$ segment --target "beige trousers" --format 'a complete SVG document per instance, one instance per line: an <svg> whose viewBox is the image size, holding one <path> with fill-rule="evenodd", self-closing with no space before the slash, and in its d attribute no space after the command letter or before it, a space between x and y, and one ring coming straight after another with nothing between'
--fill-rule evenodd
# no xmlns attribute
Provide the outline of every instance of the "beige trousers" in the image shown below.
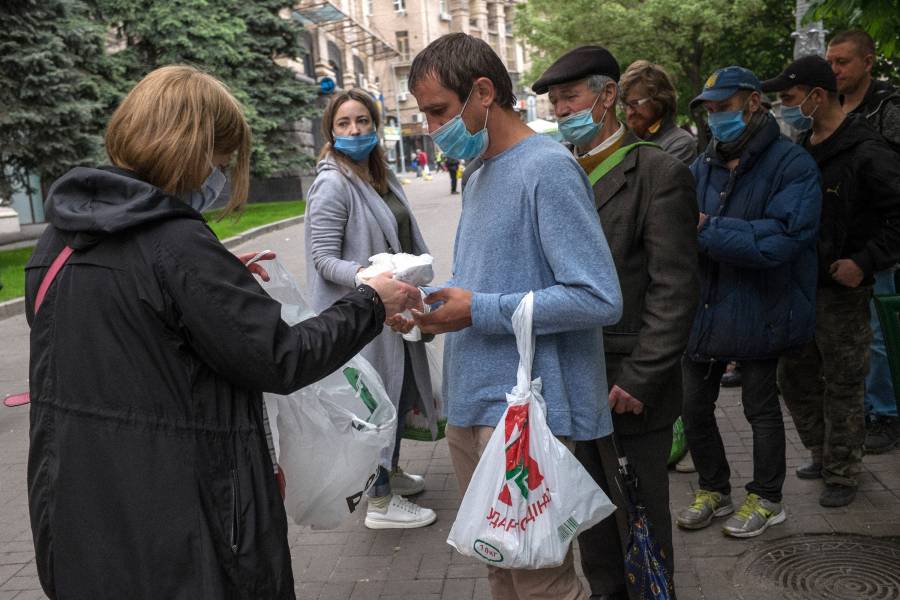
<svg viewBox="0 0 900 600"><path fill-rule="evenodd" d="M493 600L587 600L588 596L576 574L571 546L563 563L558 567L531 570L521 569L504 569L487 565L489 583ZM459 484L460 494L464 495L482 453L495 428L487 427L458 427L446 425L446 434L450 455ZM575 445L567 443L570 449Z"/></svg>

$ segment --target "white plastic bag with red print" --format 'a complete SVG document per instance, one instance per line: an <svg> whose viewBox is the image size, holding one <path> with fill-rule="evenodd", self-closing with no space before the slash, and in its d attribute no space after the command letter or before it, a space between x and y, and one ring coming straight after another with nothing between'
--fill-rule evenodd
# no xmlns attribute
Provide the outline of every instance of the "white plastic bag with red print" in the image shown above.
<svg viewBox="0 0 900 600"><path fill-rule="evenodd" d="M613 513L616 508L574 456L551 432L547 424L540 379L530 380L535 341L532 331L533 293L528 293L511 317L520 358L516 386L507 396L508 407L484 450L463 499L447 541L460 553L502 568L533 569L557 566L562 563L574 537Z"/></svg>

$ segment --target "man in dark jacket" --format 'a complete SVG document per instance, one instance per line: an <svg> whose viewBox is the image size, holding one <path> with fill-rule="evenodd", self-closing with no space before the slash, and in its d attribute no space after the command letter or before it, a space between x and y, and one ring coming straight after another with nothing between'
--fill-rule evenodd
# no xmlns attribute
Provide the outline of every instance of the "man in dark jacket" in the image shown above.
<svg viewBox="0 0 900 600"><path fill-rule="evenodd" d="M451 187L451 194L458 194L457 189L458 171L460 164L459 159L448 157L445 159L450 179Z"/></svg>
<svg viewBox="0 0 900 600"><path fill-rule="evenodd" d="M645 144L614 117L620 66L605 48L587 45L561 56L532 87L536 93L548 92L564 138L575 145L576 158L590 178L602 227L610 247L624 298L624 313L618 324L604 328L604 346L607 378L610 386L608 400L620 446L636 471L641 495L671 575L674 571L667 464L672 441L672 425L681 410L680 364L697 301L698 278L696 266L689 258L697 253L696 228L697 208L693 180L687 166L655 145ZM623 551L629 535L625 499L616 483L617 457L609 437L576 444L576 455L619 508L614 519L606 519L579 537L583 570L595 597L627 599ZM584 125L573 128L569 124L583 114Z"/></svg>
<svg viewBox="0 0 900 600"><path fill-rule="evenodd" d="M784 356L779 371L780 388L805 447L811 451L812 463L798 469L798 477L825 478L825 488L818 501L825 507L845 506L854 500L858 482L856 477L863 452L864 430L864 384L868 366L868 347L872 336L868 318L874 273L892 265L900 258L900 158L860 115L845 115L840 105L835 77L827 62L819 56L807 56L794 61L781 75L764 83L764 90L780 93L783 120L800 131L809 130L801 142L818 163L822 175L823 207L818 243L819 269L816 303L816 332L814 341Z"/></svg>
<svg viewBox="0 0 900 600"><path fill-rule="evenodd" d="M875 58L875 45L870 35L860 29L838 33L829 43L826 58L835 74L838 92L842 95L844 113L863 116L885 138L895 151L900 152L900 90L886 81L873 80L871 73ZM873 340L870 346L870 370L866 380L865 402L867 415L865 447L866 453L880 453L890 450L900 442L900 420L898 416L898 400L892 383L883 334L875 309L870 306L870 323L873 333ZM875 273L874 295L893 295L897 293L895 277L896 265L886 270Z"/></svg>
<svg viewBox="0 0 900 600"><path fill-rule="evenodd" d="M682 528L697 529L708 526L714 518L732 513L730 470L714 413L720 378L729 360L741 360L743 411L753 430L753 478L746 486L748 494L740 510L723 527L724 534L742 538L759 535L769 526L784 521L782 486L785 474L785 436L776 386L777 359L785 349L801 345L813 339L816 268L815 239L821 205L818 169L809 154L780 134L778 125L763 106L758 78L748 70L734 65L714 72L692 105L702 103L708 113L713 140L692 166L698 194L701 297L683 362L685 431L700 479L694 502L679 513L676 521Z"/></svg>

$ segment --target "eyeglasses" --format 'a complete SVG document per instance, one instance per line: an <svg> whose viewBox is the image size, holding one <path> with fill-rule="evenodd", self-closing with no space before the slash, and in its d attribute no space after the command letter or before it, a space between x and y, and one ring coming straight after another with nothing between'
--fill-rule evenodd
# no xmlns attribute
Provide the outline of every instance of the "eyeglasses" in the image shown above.
<svg viewBox="0 0 900 600"><path fill-rule="evenodd" d="M644 104L653 99L649 97L639 99L630 101L621 100L620 105L622 108L624 110L629 108L633 110L637 110Z"/></svg>

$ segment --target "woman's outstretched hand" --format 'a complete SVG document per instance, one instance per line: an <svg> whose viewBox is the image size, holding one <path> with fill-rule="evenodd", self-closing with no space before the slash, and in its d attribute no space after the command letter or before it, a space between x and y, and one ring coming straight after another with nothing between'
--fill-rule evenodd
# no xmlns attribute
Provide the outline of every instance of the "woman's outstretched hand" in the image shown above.
<svg viewBox="0 0 900 600"><path fill-rule="evenodd" d="M258 275L263 281L268 282L269 278L268 272L262 267L258 261L268 260L272 260L276 258L276 253L271 251L267 251L257 258L260 253L258 252L243 253L235 256L245 265L256 257L258 260L247 266L248 270L252 273Z"/></svg>
<svg viewBox="0 0 900 600"><path fill-rule="evenodd" d="M418 288L393 278L393 273L384 273L369 279L366 283L374 289L380 298L385 308L386 318L389 322L394 315L409 309L422 309L422 298Z"/></svg>

